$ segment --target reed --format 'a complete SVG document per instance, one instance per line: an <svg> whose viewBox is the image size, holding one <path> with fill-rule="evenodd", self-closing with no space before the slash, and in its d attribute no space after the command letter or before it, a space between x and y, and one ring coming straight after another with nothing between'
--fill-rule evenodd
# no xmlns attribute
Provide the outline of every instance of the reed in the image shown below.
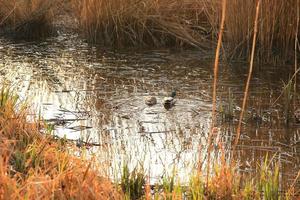
<svg viewBox="0 0 300 200"><path fill-rule="evenodd" d="M283 110L284 118L286 125L289 125L290 122L292 117L293 107L293 101L295 94L293 91L293 81L296 79L290 79L287 83L283 83Z"/></svg>
<svg viewBox="0 0 300 200"><path fill-rule="evenodd" d="M299 2L296 0L278 1L264 0L261 3L261 12L258 26L256 60L264 62L285 62L293 59L295 38L299 37L299 27L297 24L297 10L299 6ZM243 1L235 0L229 0L228 5L228 12L229 14L226 20L226 26L227 28L224 41L228 47L229 51L228 55L231 55L232 58L247 58L250 60L252 44L252 40L254 31L253 25L255 20L256 6L256 0Z"/></svg>
<svg viewBox="0 0 300 200"><path fill-rule="evenodd" d="M220 106L218 111L222 114L222 120L226 121L224 122L229 122L233 120L234 118L234 98L230 87L228 90L227 96L227 100L225 102L221 102Z"/></svg>
<svg viewBox="0 0 300 200"><path fill-rule="evenodd" d="M73 5L77 18L84 33L90 41L115 46L178 46L183 46L187 45L202 48L207 48L208 39L207 36L211 27L206 19L206 14L200 1L190 0L179 1L175 0L169 0L151 1L143 0L139 1L135 0L73 0Z"/></svg>
<svg viewBox="0 0 300 200"><path fill-rule="evenodd" d="M249 90L251 77L252 77L252 73L253 69L254 61L256 46L256 42L258 30L258 20L260 11L261 1L262 0L258 0L256 8L256 12L254 24L254 32L252 44L251 54L251 58L250 62L248 75L246 84L244 94L241 112L240 115L237 130L237 134L234 142L233 151L235 150L236 146L238 143L241 131L242 120L243 120L245 110L248 97Z"/></svg>
<svg viewBox="0 0 300 200"><path fill-rule="evenodd" d="M218 75L220 51L221 48L223 35L225 23L226 11L227 4L226 0L223 0L222 3L222 15L221 22L220 26L219 31L218 41L216 49L215 60L213 69L214 69L213 89L212 94L213 92L212 103L212 117L210 130L208 138L208 156L207 163L208 161L207 170L207 185L208 183L208 178L210 174L210 157L212 146L213 129L215 128L216 118L216 105L217 95L216 97L217 91L217 85Z"/></svg>
<svg viewBox="0 0 300 200"><path fill-rule="evenodd" d="M199 1L195 0L186 0L182 1L170 0L148 1L144 0L140 1L132 0L73 0L73 8L75 15L79 21L79 25L88 39L93 42L110 45L135 46L182 46L186 45L199 47L202 49L213 48L212 44L217 42L220 23L222 4L222 0L203 0ZM283 62L293 58L293 51L299 32L297 14L298 0L279 1L265 0L261 2L262 11L258 26L256 60L271 62ZM229 0L227 8L228 10L228 15L225 22L226 26L224 37L224 46L223 53L232 58L250 58L251 49L254 30L253 25L255 20L256 4L256 0L252 0L245 2L237 0Z"/></svg>
<svg viewBox="0 0 300 200"><path fill-rule="evenodd" d="M0 28L4 29L8 33L13 36L19 38L27 38L31 39L40 38L49 35L54 30L52 25L54 17L54 12L58 5L59 0L5 0L0 0Z"/></svg>

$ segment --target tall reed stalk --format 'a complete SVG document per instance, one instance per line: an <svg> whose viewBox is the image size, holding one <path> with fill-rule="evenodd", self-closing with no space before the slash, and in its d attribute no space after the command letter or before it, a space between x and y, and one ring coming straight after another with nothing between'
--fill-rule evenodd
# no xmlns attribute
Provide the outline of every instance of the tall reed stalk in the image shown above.
<svg viewBox="0 0 300 200"><path fill-rule="evenodd" d="M300 4L299 6L300 1L298 0L297 1L297 12L296 19L297 17L295 36L294 53L294 61L295 73L297 73L298 67L298 59L297 55L299 50L300 50L298 47L299 43L298 36L300 15L299 17L299 8ZM295 76L294 81L294 94L297 94L297 76ZM295 109L296 99L296 95L294 95L294 107Z"/></svg>
<svg viewBox="0 0 300 200"><path fill-rule="evenodd" d="M217 87L218 73L219 63L220 51L222 43L222 38L224 30L226 13L226 0L223 0L222 3L222 15L221 22L220 26L219 33L218 41L216 51L214 66L214 70L213 89L213 95L212 102L213 100L212 113L212 117L210 130L208 138L208 145L207 170L207 183L208 185L208 181L210 172L210 154L212 147L212 142L213 130L215 126L216 116L216 101Z"/></svg>
<svg viewBox="0 0 300 200"><path fill-rule="evenodd" d="M234 151L239 140L240 135L241 131L241 127L244 114L244 113L246 106L248 95L249 90L250 82L252 75L253 68L254 62L255 51L256 43L258 28L258 20L260 9L261 0L258 0L256 8L256 12L254 26L254 32L252 44L251 57L250 62L249 69L246 86L245 88L243 100L242 107L239 119L237 130L237 134L234 142L233 151Z"/></svg>

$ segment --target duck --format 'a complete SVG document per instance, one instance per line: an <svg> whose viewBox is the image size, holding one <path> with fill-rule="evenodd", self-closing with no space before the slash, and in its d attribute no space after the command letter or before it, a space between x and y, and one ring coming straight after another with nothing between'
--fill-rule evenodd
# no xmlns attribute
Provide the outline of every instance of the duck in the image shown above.
<svg viewBox="0 0 300 200"><path fill-rule="evenodd" d="M300 123L300 108L299 108L297 109L296 109L294 113L295 121L296 123Z"/></svg>
<svg viewBox="0 0 300 200"><path fill-rule="evenodd" d="M171 95L167 97L164 97L163 102L163 104L164 108L168 110L169 109L175 105L176 99L175 101L176 91L172 91Z"/></svg>
<svg viewBox="0 0 300 200"><path fill-rule="evenodd" d="M145 104L149 106L152 106L156 104L157 102L157 101L156 97L152 96L147 96L149 97L145 97Z"/></svg>

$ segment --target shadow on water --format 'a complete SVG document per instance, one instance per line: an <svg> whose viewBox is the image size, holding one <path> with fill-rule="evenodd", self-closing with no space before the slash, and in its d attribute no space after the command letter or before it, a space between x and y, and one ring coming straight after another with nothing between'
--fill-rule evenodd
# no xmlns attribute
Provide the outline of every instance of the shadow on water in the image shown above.
<svg viewBox="0 0 300 200"><path fill-rule="evenodd" d="M120 51L90 46L75 35L62 35L37 43L17 43L4 39L0 39L0 67L1 79L14 87L22 98L34 103L34 110L39 111L43 118L55 127L55 134L60 137L65 137L89 148L90 152L98 155L99 161L108 167L106 173L115 176L115 170L121 170L122 163L126 160L133 167L141 163L149 172L153 180L171 172L175 166L181 180L185 180L187 174L197 167L199 145L202 152L201 156L204 161L203 168L205 167L207 135L210 122L211 100L212 64L211 55L203 55L194 51L151 50L145 51ZM299 125L293 124L287 129L283 122L282 106L279 102L272 106L282 89L282 80L287 80L294 68L286 66L264 66L254 72L254 77L251 83L251 91L241 139L237 152L240 170L246 173L251 173L267 154L280 163L282 183L292 181L300 167L300 140ZM234 137L247 71L247 65L242 63L221 66L220 78L218 90L219 108L228 106L228 89L232 94L232 119L225 121L219 117L219 141L223 141L227 154L231 149L231 142ZM177 92L176 105L169 110L164 109L162 101L174 88ZM158 103L148 108L143 99L148 96L156 96ZM219 154L216 149L215 158L217 162Z"/></svg>

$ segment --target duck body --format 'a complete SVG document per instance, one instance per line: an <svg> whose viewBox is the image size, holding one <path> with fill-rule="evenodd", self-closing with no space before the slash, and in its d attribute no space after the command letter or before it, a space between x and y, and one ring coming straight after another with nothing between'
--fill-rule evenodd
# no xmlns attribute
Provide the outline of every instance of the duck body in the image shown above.
<svg viewBox="0 0 300 200"><path fill-rule="evenodd" d="M152 96L148 96L150 97L145 97L145 104L149 106L152 106L156 104L157 102L157 101L156 97Z"/></svg>
<svg viewBox="0 0 300 200"><path fill-rule="evenodd" d="M169 109L175 105L176 100L175 99L176 93L174 90L171 95L168 97L164 97L163 102L163 106L166 108L164 109Z"/></svg>
<svg viewBox="0 0 300 200"><path fill-rule="evenodd" d="M294 113L295 121L296 123L300 123L300 109L297 109Z"/></svg>

